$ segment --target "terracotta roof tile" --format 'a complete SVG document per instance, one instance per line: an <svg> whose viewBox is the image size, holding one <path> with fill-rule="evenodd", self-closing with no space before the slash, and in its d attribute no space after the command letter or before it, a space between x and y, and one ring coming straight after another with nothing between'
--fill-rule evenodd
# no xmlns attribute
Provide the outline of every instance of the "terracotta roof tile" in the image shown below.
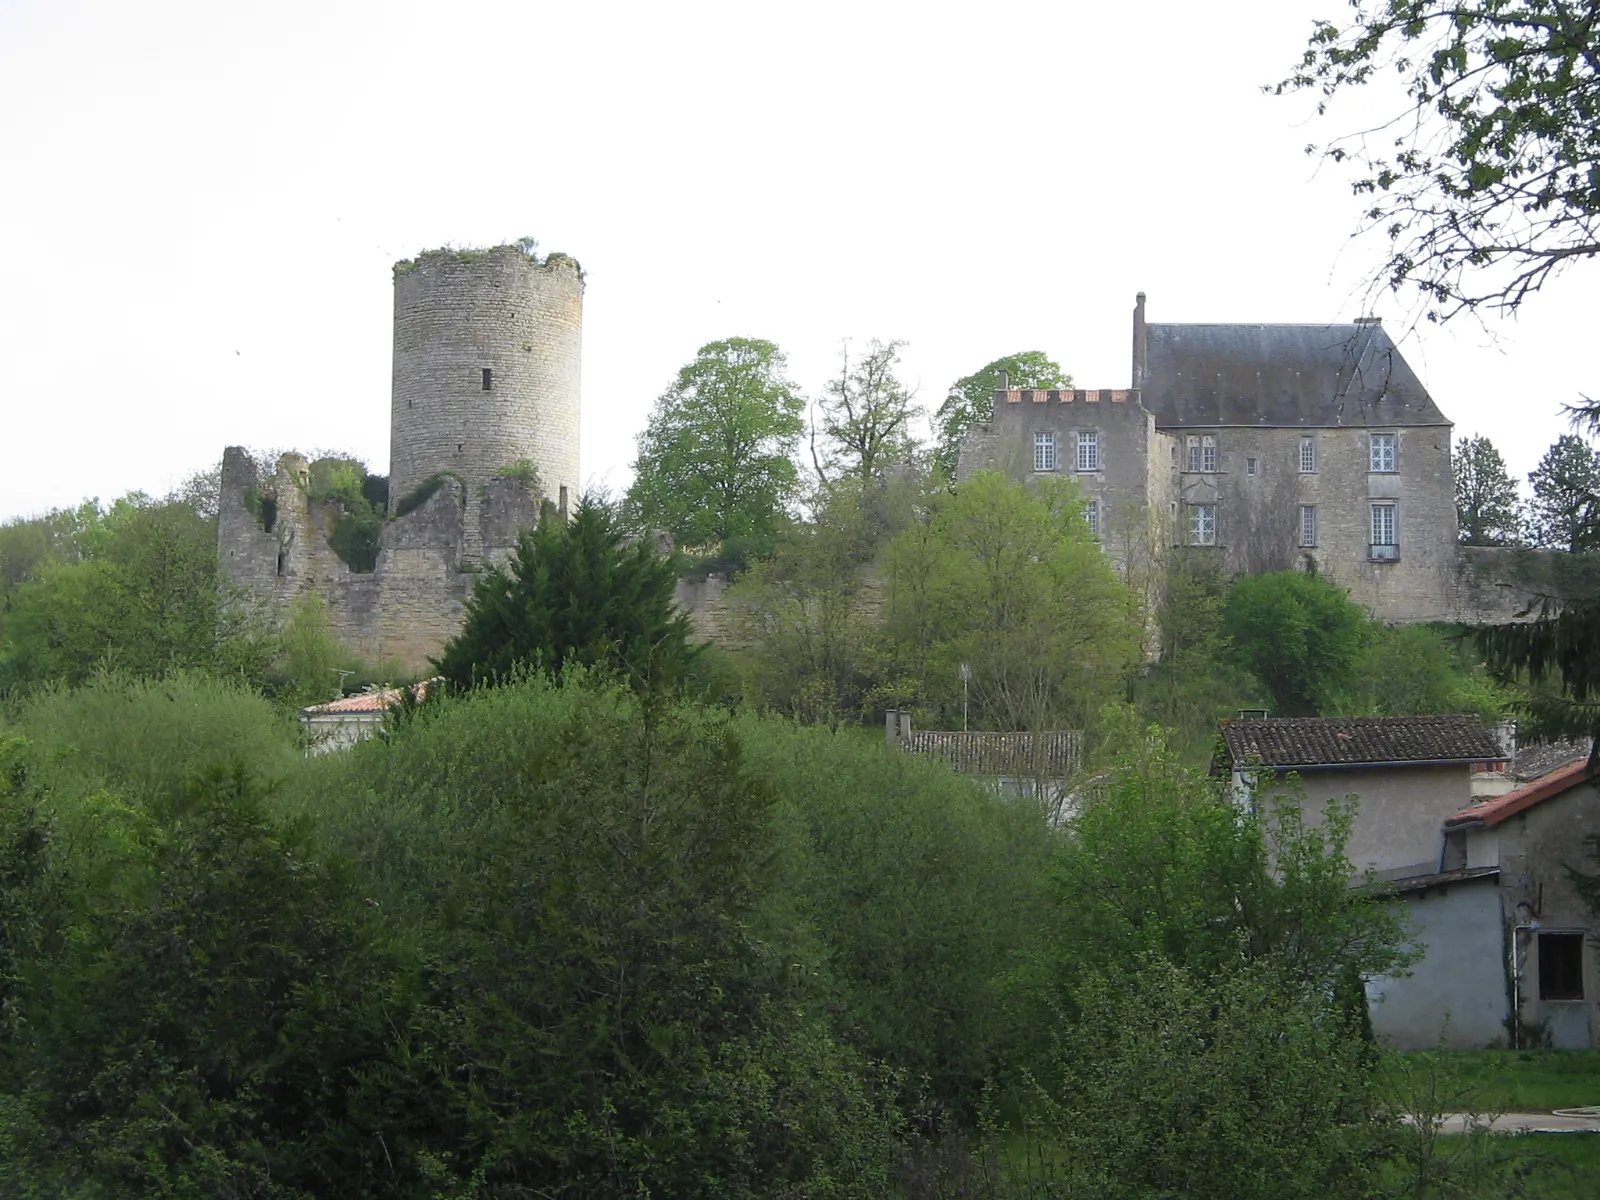
<svg viewBox="0 0 1600 1200"><path fill-rule="evenodd" d="M1591 775L1586 758L1554 771L1540 779L1500 796L1472 806L1446 819L1445 828L1473 824L1491 827L1546 800L1563 793L1589 780Z"/></svg>
<svg viewBox="0 0 1600 1200"><path fill-rule="evenodd" d="M367 691L322 704L301 708L300 713L302 717L332 716L368 713L380 713L400 703L403 693L402 688L388 688ZM414 695L417 700L425 699L429 686L436 680L427 680L411 686Z"/></svg>
<svg viewBox="0 0 1600 1200"><path fill-rule="evenodd" d="M1408 763L1504 761L1505 756L1492 733L1476 717L1465 715L1362 718L1244 718L1223 722L1222 733L1230 761L1238 767L1253 762L1279 768Z"/></svg>

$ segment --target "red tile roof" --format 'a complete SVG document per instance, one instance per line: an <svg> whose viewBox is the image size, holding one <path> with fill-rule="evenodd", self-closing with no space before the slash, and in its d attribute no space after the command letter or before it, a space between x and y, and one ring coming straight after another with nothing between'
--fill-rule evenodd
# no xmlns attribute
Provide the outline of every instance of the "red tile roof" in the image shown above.
<svg viewBox="0 0 1600 1200"><path fill-rule="evenodd" d="M403 688L388 688L371 690L322 704L301 708L300 713L304 717L332 716L371 713L381 713L401 702ZM436 680L427 680L411 686L414 697L419 701L425 699L430 685Z"/></svg>
<svg viewBox="0 0 1600 1200"><path fill-rule="evenodd" d="M1444 823L1446 828L1475 824L1491 827L1546 800L1588 781L1591 777L1587 758L1552 772L1540 779L1503 795L1470 807L1446 819Z"/></svg>
<svg viewBox="0 0 1600 1200"><path fill-rule="evenodd" d="M1504 761L1506 757L1492 733L1475 717L1467 715L1432 715L1408 717L1351 718L1243 718L1222 722L1222 734L1230 760L1237 767L1253 762L1279 769L1390 764Z"/></svg>

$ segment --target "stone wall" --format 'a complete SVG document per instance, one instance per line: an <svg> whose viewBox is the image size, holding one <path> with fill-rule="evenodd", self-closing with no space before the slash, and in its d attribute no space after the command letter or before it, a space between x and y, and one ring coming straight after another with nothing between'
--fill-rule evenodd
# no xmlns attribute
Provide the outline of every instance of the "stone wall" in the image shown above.
<svg viewBox="0 0 1600 1200"><path fill-rule="evenodd" d="M468 560L468 497L461 483L448 478L428 500L402 517L391 517L384 526L373 572L353 572L329 546L328 535L341 512L338 503L316 503L309 497L307 463L302 455L283 455L271 480L261 480L250 456L240 447L225 451L219 521L219 555L225 571L250 602L263 606L281 621L299 597L313 591L324 599L332 633L349 651L375 665L391 664L408 674L425 672L448 640L460 630L473 582L486 563L508 559L521 529L537 521L540 499L519 479L499 476L480 488L475 511L481 516L482 561ZM277 510L269 528L264 527L259 497L271 497Z"/></svg>
<svg viewBox="0 0 1600 1200"><path fill-rule="evenodd" d="M476 508L483 488L502 470L526 459L537 468L545 495L578 494L582 277L576 262L558 255L540 264L516 247L504 246L481 252L432 251L395 267L390 489L392 510L433 474L449 471L465 484L468 554L478 555Z"/></svg>

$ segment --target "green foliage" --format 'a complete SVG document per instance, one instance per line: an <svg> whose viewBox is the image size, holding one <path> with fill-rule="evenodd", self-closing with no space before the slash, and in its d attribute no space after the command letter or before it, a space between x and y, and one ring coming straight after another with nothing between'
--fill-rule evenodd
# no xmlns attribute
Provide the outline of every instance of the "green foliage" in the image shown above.
<svg viewBox="0 0 1600 1200"><path fill-rule="evenodd" d="M881 526L873 514L875 485L863 486L851 478L827 490L819 498L812 521L791 530L768 560L754 563L729 593L734 606L737 635L752 647L746 663L752 691L758 702L805 721L833 725L859 720L875 704L882 671L870 568L878 549Z"/></svg>
<svg viewBox="0 0 1600 1200"><path fill-rule="evenodd" d="M1005 1030L996 982L1027 947L1042 922L1044 869L1051 843L1038 806L1009 802L938 765L886 748L881 737L800 727L778 718L745 718L737 726L751 767L771 783L788 837L795 911L816 933L842 1026L863 1051L892 1065L906 1080L926 1080L929 1099L970 1117L1000 1052Z"/></svg>
<svg viewBox="0 0 1600 1200"><path fill-rule="evenodd" d="M241 763L257 778L273 781L293 771L300 759L295 728L282 712L255 691L240 684L193 672L155 680L103 674L74 689L55 684L32 695L19 710L16 728L31 741L30 765L33 780L56 795L85 796L101 790L142 803L174 795L190 780L218 764Z"/></svg>
<svg viewBox="0 0 1600 1200"><path fill-rule="evenodd" d="M1514 480L1508 475L1503 458L1487 437L1458 438L1454 459L1455 496L1460 540L1464 545L1485 546L1505 546L1520 544L1522 529L1522 507Z"/></svg>
<svg viewBox="0 0 1600 1200"><path fill-rule="evenodd" d="M1298 70L1275 91L1315 90L1327 99L1361 86L1380 74L1397 69L1411 101L1411 112L1391 124L1404 130L1391 141L1354 134L1335 142L1322 153L1357 165L1356 193L1370 199L1367 222L1388 234L1392 248L1384 272L1391 287L1416 286L1436 320L1482 305L1513 310L1562 266L1600 253L1600 192L1594 184L1600 165L1600 124L1594 119L1600 99L1600 2L1587 0L1354 0L1347 25L1318 21Z"/></svg>
<svg viewBox="0 0 1600 1200"><path fill-rule="evenodd" d="M409 1039L404 1086L418 1105L404 1173L431 1162L438 1194L663 1195L866 1197L884 1195L893 1117L872 1102L870 1075L827 1031L812 948L794 929L779 891L774 791L746 762L737 731L718 713L681 706L644 706L621 690L596 688L571 675L561 688L534 676L443 703L381 743L367 743L320 781L332 834L358 862L388 920L416 931L429 972Z"/></svg>
<svg viewBox="0 0 1600 1200"><path fill-rule="evenodd" d="M775 344L757 339L733 338L704 345L658 401L639 439L634 481L625 500L630 521L639 530L666 529L681 546L710 547L732 539L772 537L795 497L799 477L791 457L803 428L804 399L785 375L785 359Z"/></svg>
<svg viewBox="0 0 1600 1200"><path fill-rule="evenodd" d="M557 673L572 663L618 669L639 689L681 684L692 656L687 618L673 603L678 571L672 559L658 556L645 540L626 547L613 511L592 495L581 500L570 522L547 518L534 530L524 532L510 565L483 573L475 582L461 633L447 644L434 665L454 687L465 688L508 678L521 667Z"/></svg>
<svg viewBox="0 0 1600 1200"><path fill-rule="evenodd" d="M1533 494L1528 513L1529 536L1535 545L1574 552L1600 549L1600 517L1596 514L1600 501L1600 453L1577 435L1562 435L1549 449L1529 478Z"/></svg>
<svg viewBox="0 0 1600 1200"><path fill-rule="evenodd" d="M184 503L133 496L117 501L108 512L73 535L81 549L70 556L44 558L13 591L0 620L0 688L25 689L51 681L80 682L99 669L114 668L149 676L192 667L259 679L267 657L266 640L246 612L231 604L217 561L215 524Z"/></svg>
<svg viewBox="0 0 1600 1200"><path fill-rule="evenodd" d="M1158 958L1134 962L1135 972L1095 980L1081 992L1082 1015L1061 1038L1059 1090L1045 1094L1036 1120L1061 1148L1067 1164L1062 1195L1087 1200L1145 1200L1149 1197L1181 1196L1204 1200L1365 1199L1373 1194L1376 1171L1367 1049L1313 998L1286 983L1270 961L1249 964L1224 976L1207 976Z"/></svg>
<svg viewBox="0 0 1600 1200"><path fill-rule="evenodd" d="M961 439L969 428L989 422L992 418L993 396L1003 377L1015 388L1069 388L1074 385L1071 376L1041 351L1026 351L996 359L972 374L954 382L935 415L936 443L933 455L933 466L938 477L954 479Z"/></svg>
<svg viewBox="0 0 1600 1200"><path fill-rule="evenodd" d="M1276 716L1305 716L1336 708L1351 684L1355 664L1362 648L1367 619L1363 611L1340 588L1316 576L1291 570L1241 578L1230 589L1224 612L1224 628L1243 663L1257 676L1272 696Z"/></svg>
<svg viewBox="0 0 1600 1200"><path fill-rule="evenodd" d="M0 1173L9 1195L185 1196L228 1195L282 1197L370 1195L385 1155L359 1111L363 1079L387 1036L363 908L345 883L311 857L303 835L269 820L248 772L214 767L178 793L132 807L100 792L72 803L33 801L30 836L0 845L0 877L25 876L45 934L21 943L26 965L13 998L21 1016L0 1041L0 1093L6 1097ZM10 823L30 818L12 796L5 807Z"/></svg>
<svg viewBox="0 0 1600 1200"><path fill-rule="evenodd" d="M816 401L823 441L819 444L815 424L811 431L811 458L819 480L828 484L849 475L865 486L886 468L910 461L917 448L910 424L921 410L914 402L914 393L895 375L903 342L870 340L865 353L852 362L848 344L842 349L840 374L825 385L823 396Z"/></svg>
<svg viewBox="0 0 1600 1200"><path fill-rule="evenodd" d="M497 476L520 481L534 495L541 495L543 484L537 466L531 459L523 458L511 464L497 468L495 472Z"/></svg>
<svg viewBox="0 0 1600 1200"><path fill-rule="evenodd" d="M1406 716L1446 713L1474 713L1490 724L1502 718L1511 697L1489 677L1482 664L1468 653L1469 645L1462 632L1421 625L1388 627L1372 621L1368 626L1365 645L1359 653L1340 707L1347 715Z"/></svg>
<svg viewBox="0 0 1600 1200"><path fill-rule="evenodd" d="M369 573L375 569L388 498L387 477L369 475L364 464L356 459L340 456L318 458L310 464L308 498L316 503L335 503L341 507L328 533L328 545L356 573Z"/></svg>
<svg viewBox="0 0 1600 1200"><path fill-rule="evenodd" d="M961 664L969 668L973 723L980 728L1011 730L1082 728L1139 654L1141 636L1134 599L1088 531L1076 485L1070 480L1046 479L1031 487L985 470L948 492L932 494L925 510L887 546L884 558L888 582L886 631L896 663L914 685L916 700L944 704L947 715L961 697Z"/></svg>
<svg viewBox="0 0 1600 1200"><path fill-rule="evenodd" d="M1196 761L1208 760L1216 738L1218 720L1235 715L1239 709L1266 707L1263 688L1239 662L1235 649L1224 631L1224 615L1229 587L1216 556L1205 551L1176 548L1169 553L1160 581L1156 612L1160 642L1160 658L1135 684L1133 696L1142 715L1162 726Z"/></svg>
<svg viewBox="0 0 1600 1200"><path fill-rule="evenodd" d="M1358 1184L1369 1097L1370 1052L1339 1004L1340 982L1351 972L1369 976L1397 969L1407 960L1395 917L1380 902L1348 886L1352 868L1342 853L1351 813L1335 805L1316 826L1305 822L1297 794L1262 796L1252 810L1231 802L1218 782L1180 768L1154 731L1123 727L1122 752L1056 852L1050 891L1051 910L1038 947L1012 979L1012 1009L1019 1023L1019 1064L1034 1081L1023 1110L1063 1151L1067 1196L1305 1196Z"/></svg>

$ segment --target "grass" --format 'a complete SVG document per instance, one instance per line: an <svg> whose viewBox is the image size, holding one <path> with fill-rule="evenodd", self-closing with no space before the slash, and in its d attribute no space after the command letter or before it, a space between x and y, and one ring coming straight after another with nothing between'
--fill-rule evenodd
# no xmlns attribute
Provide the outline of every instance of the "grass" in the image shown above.
<svg viewBox="0 0 1600 1200"><path fill-rule="evenodd" d="M1396 1055L1397 1064L1415 1073L1437 1068L1444 1084L1440 1092L1454 1098L1451 1105L1478 1110L1517 1111L1545 1111L1560 1108L1600 1105L1600 1050L1487 1050L1479 1051L1427 1052Z"/></svg>

